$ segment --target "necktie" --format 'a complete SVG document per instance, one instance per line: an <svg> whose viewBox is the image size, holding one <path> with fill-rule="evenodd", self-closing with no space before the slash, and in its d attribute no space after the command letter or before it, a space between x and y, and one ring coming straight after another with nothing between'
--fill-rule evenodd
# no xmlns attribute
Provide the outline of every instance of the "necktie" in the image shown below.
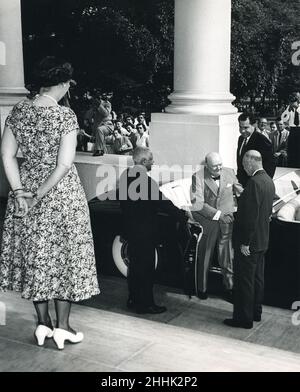
<svg viewBox="0 0 300 392"><path fill-rule="evenodd" d="M241 157L244 148L245 148L247 144L248 138L244 138L243 142L242 143L240 149L239 154Z"/></svg>
<svg viewBox="0 0 300 392"><path fill-rule="evenodd" d="M278 139L278 147L277 148L279 149L281 144L282 134L283 133L279 132Z"/></svg>

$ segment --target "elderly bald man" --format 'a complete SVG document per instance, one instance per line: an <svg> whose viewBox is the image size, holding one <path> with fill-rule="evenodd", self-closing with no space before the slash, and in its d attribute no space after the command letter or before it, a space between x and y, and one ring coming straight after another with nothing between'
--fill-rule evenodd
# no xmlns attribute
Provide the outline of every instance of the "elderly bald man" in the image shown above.
<svg viewBox="0 0 300 392"><path fill-rule="evenodd" d="M243 166L247 174L250 178L239 200L237 212L234 227L234 249L235 253L234 264L234 305L233 318L224 320L225 324L232 327L237 327L249 329L253 327L253 321L261 321L263 295L264 293L264 255L268 247L269 237L269 225L275 193L275 189L273 181L267 174L263 168L261 154L255 150L248 150L243 157Z"/></svg>
<svg viewBox="0 0 300 392"><path fill-rule="evenodd" d="M233 169L223 167L221 156L216 152L210 152L205 159L205 165L200 170L193 174L191 191L192 211L193 218L203 226L203 237L200 244L197 263L197 281L198 291L197 295L202 299L207 299L207 284L209 268L214 254L214 250L217 244L218 250L218 262L221 268L223 276L223 282L226 290L231 290L233 283L232 259L233 259L232 239L233 213L235 210L235 203L234 196L239 196L243 189L236 177Z"/></svg>

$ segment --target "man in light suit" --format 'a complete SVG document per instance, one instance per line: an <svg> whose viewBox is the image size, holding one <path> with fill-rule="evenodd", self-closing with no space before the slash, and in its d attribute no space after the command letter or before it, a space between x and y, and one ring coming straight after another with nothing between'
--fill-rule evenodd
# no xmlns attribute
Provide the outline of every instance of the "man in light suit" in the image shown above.
<svg viewBox="0 0 300 392"><path fill-rule="evenodd" d="M276 163L276 166L285 167L287 166L287 148L289 133L289 131L285 129L283 121L279 117L276 123L271 121L270 126L271 131L270 135L270 139L272 143L273 152Z"/></svg>
<svg viewBox="0 0 300 392"><path fill-rule="evenodd" d="M191 211L193 219L201 224L203 228L203 237L200 244L197 263L198 271L197 277L198 289L198 296L202 299L207 299L207 282L209 267L212 260L216 243L218 246L218 261L222 271L225 288L228 290L232 290L232 264L233 254L231 237L232 235L233 213L235 209L234 195L238 196L242 191L242 187L238 182L233 170L222 166L222 160L219 154L215 152L210 152L205 159L205 166L195 173L192 178L191 197L192 206Z"/></svg>
<svg viewBox="0 0 300 392"><path fill-rule="evenodd" d="M253 321L261 321L263 295L264 293L264 255L268 247L269 237L269 226L275 192L275 187L273 181L267 174L263 168L261 154L257 151L249 150L245 155L243 159L243 164L246 171L250 178L238 202L238 208L234 225L234 234L233 238L234 242L235 257L234 262L234 305L233 318L224 320L226 326L250 329L253 327Z"/></svg>

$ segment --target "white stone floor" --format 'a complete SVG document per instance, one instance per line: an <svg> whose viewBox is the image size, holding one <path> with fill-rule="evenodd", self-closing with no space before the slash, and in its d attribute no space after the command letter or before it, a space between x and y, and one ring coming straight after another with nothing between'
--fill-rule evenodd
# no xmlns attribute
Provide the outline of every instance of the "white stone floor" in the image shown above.
<svg viewBox="0 0 300 392"><path fill-rule="evenodd" d="M289 372L300 371L300 341L299 337L300 327L293 326L291 320L292 311L268 307L264 308L262 323L255 323L253 330L231 329L222 324L223 319L231 316L232 305L219 298L210 298L204 302L194 297L190 299L178 290L160 286L156 290L157 302L166 304L168 311L160 315L135 315L126 309L127 288L125 279L105 276L100 279L103 294L81 304L74 305L71 318L73 327L84 332L85 338L82 343L74 345L66 345L64 351L58 351L52 339L48 339L44 347L37 347L33 335L36 321L33 307L31 302L20 298L19 293L9 292L0 294L0 300L6 305L6 325L0 325L0 371L9 371L36 372L40 371L53 372L69 371L74 372L158 372L167 371L174 372L181 371L210 372L214 371L227 372L233 371L260 372Z"/></svg>

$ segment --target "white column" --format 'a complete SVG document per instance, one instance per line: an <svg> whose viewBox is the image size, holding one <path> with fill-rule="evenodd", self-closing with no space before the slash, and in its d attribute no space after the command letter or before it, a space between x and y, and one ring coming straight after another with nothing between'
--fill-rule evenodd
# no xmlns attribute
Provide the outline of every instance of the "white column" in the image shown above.
<svg viewBox="0 0 300 392"><path fill-rule="evenodd" d="M21 11L20 0L1 0L0 3L0 105L13 105L26 95L27 91L24 87L23 53L22 42Z"/></svg>
<svg viewBox="0 0 300 392"><path fill-rule="evenodd" d="M238 112L231 103L235 98L230 92L230 48L231 26L231 0L175 0L175 45L174 68L174 91L169 98L173 103L166 108L166 112L171 113L216 114L229 114Z"/></svg>
<svg viewBox="0 0 300 392"><path fill-rule="evenodd" d="M23 53L22 42L21 13L21 9L20 0L0 0L0 130L2 135L5 120L13 105L22 99L28 92L24 87ZM3 169L2 162L0 158L0 197L6 196L8 190L8 186Z"/></svg>
<svg viewBox="0 0 300 392"><path fill-rule="evenodd" d="M181 165L190 164L194 165L200 162L209 151L217 151L221 153L225 165L235 168L235 151L238 134L237 109L231 104L235 98L230 92L230 50L231 28L231 0L175 0L174 67L174 91L169 97L171 104L165 108L165 113L153 113L150 128L150 145L155 155L155 160L158 164Z"/></svg>

